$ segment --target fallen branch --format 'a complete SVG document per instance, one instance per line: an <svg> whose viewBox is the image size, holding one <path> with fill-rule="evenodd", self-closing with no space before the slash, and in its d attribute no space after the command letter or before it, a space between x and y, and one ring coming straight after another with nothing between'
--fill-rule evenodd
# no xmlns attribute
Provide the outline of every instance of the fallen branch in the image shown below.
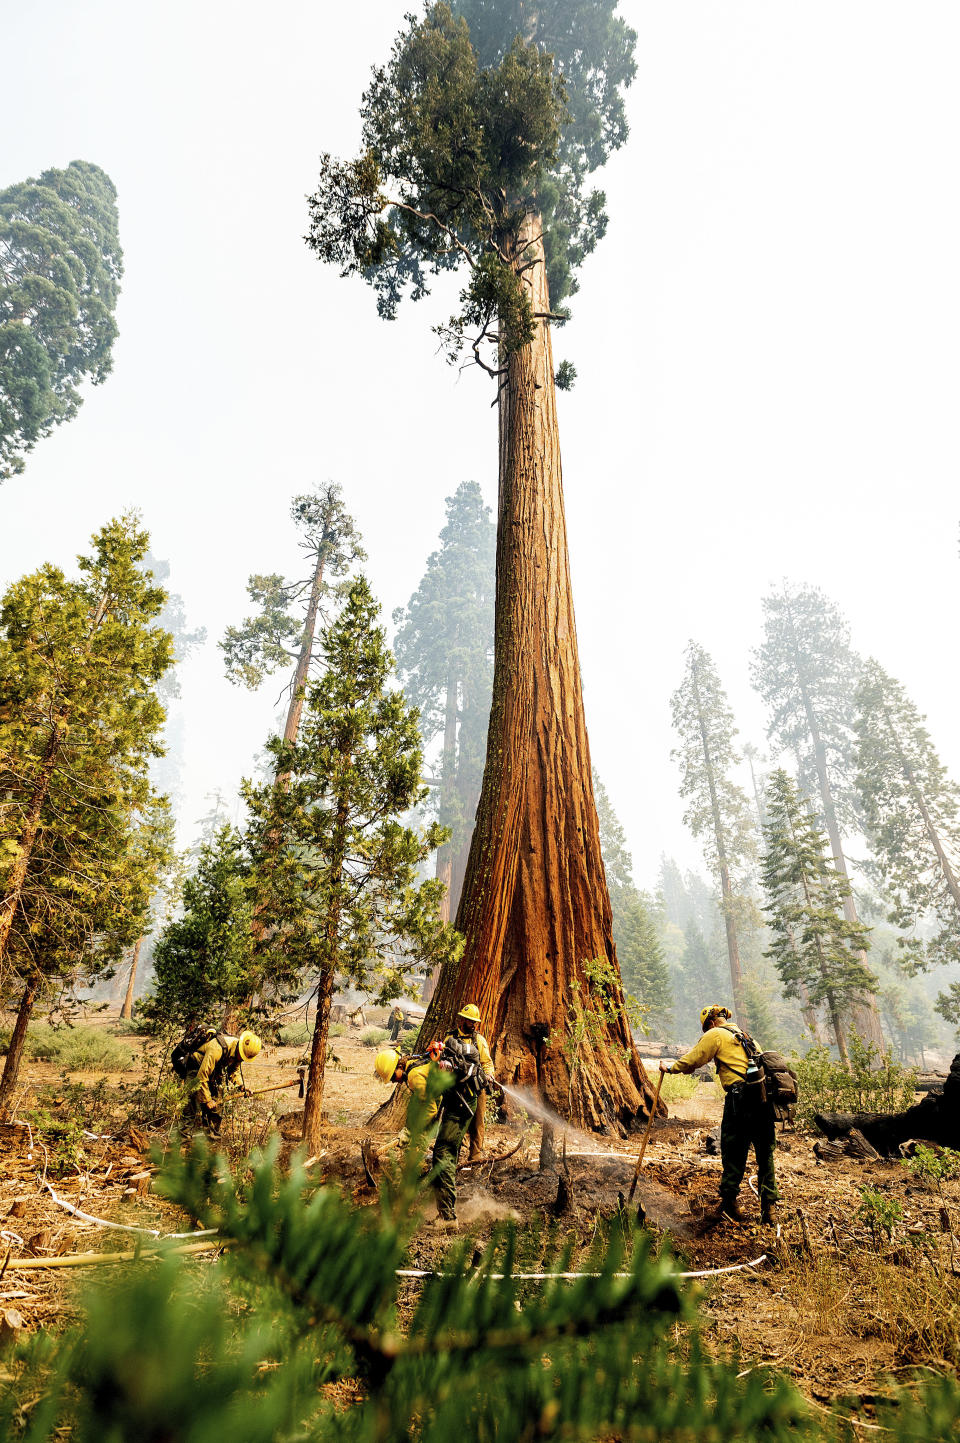
<svg viewBox="0 0 960 1443"><path fill-rule="evenodd" d="M142 1249L112 1253L82 1253L53 1258L32 1258L7 1261L5 1271L19 1271L43 1268L51 1268L96 1265L142 1260L153 1260L170 1255L187 1255L226 1246L221 1240L195 1243L158 1251Z"/></svg>

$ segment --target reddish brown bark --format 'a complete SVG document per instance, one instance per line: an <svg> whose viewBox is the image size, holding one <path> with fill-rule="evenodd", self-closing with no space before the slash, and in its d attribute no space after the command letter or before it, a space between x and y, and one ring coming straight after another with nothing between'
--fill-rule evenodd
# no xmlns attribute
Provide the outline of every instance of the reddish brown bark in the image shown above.
<svg viewBox="0 0 960 1443"><path fill-rule="evenodd" d="M644 1119L654 1097L623 1015L583 1041L575 1066L565 1052L572 986L589 995L583 963L598 956L611 964L619 977L592 785L569 572L550 332L541 318L533 342L510 356L499 401L500 463L494 685L484 779L456 924L467 940L463 962L443 973L429 1008L423 1035L439 1035L466 1001L477 1003L501 1080L536 1086L556 1109L582 1127L624 1130ZM529 291L535 315L549 313L540 221L529 215L517 242L513 261Z"/></svg>
<svg viewBox="0 0 960 1443"><path fill-rule="evenodd" d="M332 969L322 973L317 986L315 1021L309 1066L307 1074L303 1129L303 1139L310 1153L319 1151L322 1116L322 1097L329 1036L330 1011L335 979Z"/></svg>
<svg viewBox="0 0 960 1443"><path fill-rule="evenodd" d="M34 973L27 981L10 1040L0 1085L0 1120L5 1120L8 1116L23 1054L27 1029L40 986L40 977Z"/></svg>

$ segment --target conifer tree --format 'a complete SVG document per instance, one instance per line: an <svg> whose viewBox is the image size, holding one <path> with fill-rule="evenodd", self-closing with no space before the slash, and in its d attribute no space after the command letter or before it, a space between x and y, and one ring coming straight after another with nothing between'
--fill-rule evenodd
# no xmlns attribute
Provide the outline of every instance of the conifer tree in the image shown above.
<svg viewBox="0 0 960 1443"><path fill-rule="evenodd" d="M321 636L325 672L307 690L306 707L296 744L278 739L270 745L277 765L277 781L260 787L245 784L244 795L251 813L247 836L258 918L263 925L257 944L263 976L305 975L315 979L316 1007L304 1117L304 1141L317 1151L331 1000L337 975L386 1001L400 995L411 973L423 966L456 961L463 944L439 915L443 883L434 878L417 884L418 870L447 835L436 822L420 833L399 818L426 797L421 781L422 755L415 711L390 683L393 660L377 621L379 610L363 577L352 582L340 613Z"/></svg>
<svg viewBox="0 0 960 1443"><path fill-rule="evenodd" d="M206 1021L245 1002L255 991L260 979L254 961L250 867L241 833L227 822L219 826L210 841L201 845L195 871L184 880L182 890L182 915L168 922L158 938L153 955L154 977L145 1012L156 1022L183 1025Z"/></svg>
<svg viewBox="0 0 960 1443"><path fill-rule="evenodd" d="M99 166L75 160L64 170L52 169L0 192L0 480L24 469L24 454L61 422L76 415L82 400L77 384L87 378L98 385L112 369L112 346L118 332L114 315L122 269L115 186Z"/></svg>
<svg viewBox="0 0 960 1443"><path fill-rule="evenodd" d="M673 724L682 744L671 754L681 767L680 795L689 802L683 820L701 844L708 863L719 884L727 944L732 994L736 1016L742 1025L749 1025L744 992L737 923L747 906L741 892L745 866L755 855L755 840L747 798L730 774L739 759L733 743L737 730L714 664L703 648L691 640L687 648L684 680L672 699Z"/></svg>
<svg viewBox="0 0 960 1443"><path fill-rule="evenodd" d="M843 829L857 824L856 797L853 785L853 740L854 700L861 662L850 646L849 627L839 610L819 589L809 586L793 587L786 583L763 601L765 639L754 654L752 672L754 684L769 709L768 737L796 757L800 784L805 796L816 800L826 827L836 868L845 879L849 876L842 841ZM870 996L853 1006L853 1024L864 1041L882 1048L883 1038L875 1002ZM852 925L859 923L855 902L849 886L844 896L844 916Z"/></svg>
<svg viewBox="0 0 960 1443"><path fill-rule="evenodd" d="M425 751L442 736L438 786L431 799L441 824L451 832L451 840L437 851L437 875L446 887L442 915L448 921L458 903L481 785L491 695L492 671L495 528L477 482L463 482L446 502L447 520L440 536L441 547L429 557L426 573L406 606L394 612L396 666L409 701L419 709L421 735Z"/></svg>
<svg viewBox="0 0 960 1443"><path fill-rule="evenodd" d="M774 960L787 996L799 998L803 987L813 1007L825 1006L841 1059L849 1067L845 1022L853 1006L861 997L877 989L876 980L860 959L869 947L868 928L843 916L843 902L850 885L826 856L827 840L787 772L778 768L769 780L762 877L768 900L765 906L773 941L766 954Z"/></svg>
<svg viewBox="0 0 960 1443"><path fill-rule="evenodd" d="M361 156L346 164L324 156L320 187L311 201L310 243L322 259L373 283L382 316L392 317L405 290L416 300L427 294L431 276L461 268L467 273L459 311L439 330L454 361L464 349L497 381L500 458L494 680L484 779L456 924L466 940L464 965L443 973L428 1012L426 1031L439 1032L466 1000L478 1004L503 1077L534 1086L583 1126L621 1128L635 1124L653 1097L623 1013L608 897L605 893L584 714L566 535L550 324L576 286L575 272L605 229L604 197L586 189L587 178L626 137L622 91L632 78L634 34L615 13L615 0L547 0L520 12L514 0L432 5L399 36L388 64L377 70L363 100ZM614 991L598 1001L596 1042L579 1049L574 1070L566 1047L542 1045L569 1034L569 996L591 999L586 965L602 959Z"/></svg>
<svg viewBox="0 0 960 1443"><path fill-rule="evenodd" d="M627 849L625 832L613 806L606 788L594 770L593 781L598 813L601 847L612 911L614 939L625 989L645 1007L651 1022L662 1034L666 1032L671 1021L672 999L669 972L659 938L652 899L640 891L634 883L632 857Z"/></svg>
<svg viewBox="0 0 960 1443"><path fill-rule="evenodd" d="M80 577L70 578L50 564L12 584L0 605L0 793L5 798L0 820L0 982L6 987L15 972L24 988L14 1040L22 1041L31 1010L46 979L84 962L88 969L112 959L135 940L142 896L128 874L135 832L155 801L147 774L151 760L159 754L163 711L156 688L171 660L171 635L156 623L165 595L140 568L149 540L133 516L111 522L94 536L92 554L79 557ZM20 1058L12 1042L0 1090L0 1105L9 1096Z"/></svg>
<svg viewBox="0 0 960 1443"><path fill-rule="evenodd" d="M646 1010L649 1026L661 1037L668 1035L672 1022L673 996L668 968L659 939L652 899L647 895L635 889L626 904L622 917L614 927L618 955L625 990L639 1001Z"/></svg>
<svg viewBox="0 0 960 1443"><path fill-rule="evenodd" d="M355 563L366 559L352 518L343 504L341 488L333 482L293 498L289 512L300 533L300 548L309 560L309 571L289 580L277 574L250 576L247 593L259 609L238 627L228 627L219 645L224 654L226 674L231 681L254 691L269 675L294 665L283 738L291 743L296 741L314 650L318 620L328 620L328 603L337 596L337 586Z"/></svg>
<svg viewBox="0 0 960 1443"><path fill-rule="evenodd" d="M960 962L960 882L956 868L960 859L960 788L950 779L916 708L901 685L871 658L866 664L857 693L857 784L867 831L885 888L894 903L888 920L913 936L899 936L898 944L916 964ZM915 935L919 924L928 917L936 918L936 934L926 943Z"/></svg>

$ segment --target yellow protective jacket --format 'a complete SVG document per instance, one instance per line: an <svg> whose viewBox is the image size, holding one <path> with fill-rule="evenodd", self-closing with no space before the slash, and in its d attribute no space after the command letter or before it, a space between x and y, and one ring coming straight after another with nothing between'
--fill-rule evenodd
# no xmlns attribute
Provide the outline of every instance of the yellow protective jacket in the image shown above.
<svg viewBox="0 0 960 1443"><path fill-rule="evenodd" d="M715 1063L718 1078L725 1091L734 1083L743 1081L748 1063L746 1051L735 1032L723 1026L716 1026L707 1030L691 1050L673 1063L669 1071L675 1073L690 1073L712 1061Z"/></svg>
<svg viewBox="0 0 960 1443"><path fill-rule="evenodd" d="M423 1062L415 1062L405 1065L403 1081L415 1098L422 1102L427 1102L427 1110L424 1120L424 1125L429 1125L435 1118L439 1109L439 1096L428 1097L428 1077L436 1070L434 1062L429 1061Z"/></svg>
<svg viewBox="0 0 960 1443"><path fill-rule="evenodd" d="M224 1048L216 1038L207 1041L196 1053L191 1055L192 1059L200 1059L196 1075L196 1091L202 1103L214 1110L223 1086L241 1066L242 1060L239 1051L239 1039L222 1033Z"/></svg>
<svg viewBox="0 0 960 1443"><path fill-rule="evenodd" d="M493 1079L495 1074L493 1061L486 1038L478 1032L472 1034L455 1029L450 1035L463 1042L472 1042L476 1047L479 1055L481 1067L488 1078Z"/></svg>

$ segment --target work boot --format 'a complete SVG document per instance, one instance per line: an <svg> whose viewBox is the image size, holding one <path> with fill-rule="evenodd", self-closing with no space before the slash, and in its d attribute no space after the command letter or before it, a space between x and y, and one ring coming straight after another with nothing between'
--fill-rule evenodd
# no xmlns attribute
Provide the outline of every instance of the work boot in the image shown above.
<svg viewBox="0 0 960 1443"><path fill-rule="evenodd" d="M776 1202L763 1202L761 1205L761 1221L762 1225L775 1226L779 1218L778 1208Z"/></svg>
<svg viewBox="0 0 960 1443"><path fill-rule="evenodd" d="M466 1164L468 1166L475 1165L485 1160L485 1153L481 1150L475 1151L471 1150L468 1156Z"/></svg>
<svg viewBox="0 0 960 1443"><path fill-rule="evenodd" d="M718 1214L718 1219L722 1220L725 1218L739 1223L743 1221L743 1215L735 1198L721 1198Z"/></svg>

